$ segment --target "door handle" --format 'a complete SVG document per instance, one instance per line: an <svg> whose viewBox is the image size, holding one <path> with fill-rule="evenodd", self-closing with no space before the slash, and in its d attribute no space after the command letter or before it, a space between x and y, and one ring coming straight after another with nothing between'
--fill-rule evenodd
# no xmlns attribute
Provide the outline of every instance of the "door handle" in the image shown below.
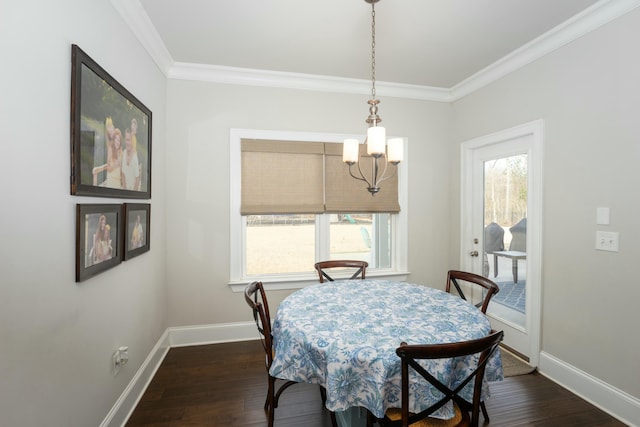
<svg viewBox="0 0 640 427"><path fill-rule="evenodd" d="M470 256L474 257L478 257L479 256L479 252L475 250L470 252Z"/></svg>

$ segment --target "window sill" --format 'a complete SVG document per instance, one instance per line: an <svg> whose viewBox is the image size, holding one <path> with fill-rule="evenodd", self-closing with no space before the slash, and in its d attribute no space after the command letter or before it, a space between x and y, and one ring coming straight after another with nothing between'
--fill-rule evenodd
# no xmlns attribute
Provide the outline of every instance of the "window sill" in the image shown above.
<svg viewBox="0 0 640 427"><path fill-rule="evenodd" d="M233 292L243 292L247 284L255 280L262 280L265 290L289 290L300 289L304 287L318 283L318 279L317 275L304 274L304 275L284 277L285 276L265 276L260 278L250 279L243 281L230 281L228 284ZM366 277L369 279L383 279L399 281L405 281L409 273L408 271L399 272L385 271L367 273Z"/></svg>

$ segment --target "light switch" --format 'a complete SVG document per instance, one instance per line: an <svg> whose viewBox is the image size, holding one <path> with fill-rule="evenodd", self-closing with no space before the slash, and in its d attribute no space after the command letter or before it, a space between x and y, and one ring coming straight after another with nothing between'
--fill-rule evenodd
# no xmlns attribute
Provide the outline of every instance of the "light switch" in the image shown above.
<svg viewBox="0 0 640 427"><path fill-rule="evenodd" d="M610 223L610 211L608 207L598 207L597 210L597 215L596 224L599 225L609 225Z"/></svg>
<svg viewBox="0 0 640 427"><path fill-rule="evenodd" d="M619 252L619 232L614 232L596 231L596 243L595 248L598 250L615 252Z"/></svg>

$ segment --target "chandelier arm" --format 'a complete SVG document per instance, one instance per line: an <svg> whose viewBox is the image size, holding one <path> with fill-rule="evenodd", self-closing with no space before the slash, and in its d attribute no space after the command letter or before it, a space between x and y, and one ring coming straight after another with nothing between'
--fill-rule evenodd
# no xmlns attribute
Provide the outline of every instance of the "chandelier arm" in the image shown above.
<svg viewBox="0 0 640 427"><path fill-rule="evenodd" d="M360 180L366 182L369 187L371 187L371 183L366 178L362 172L359 162L354 162L356 163L358 167L358 171L360 175L360 177L357 176L353 174L352 169L353 164L351 162L349 165L349 172L351 176L352 177L358 180Z"/></svg>
<svg viewBox="0 0 640 427"><path fill-rule="evenodd" d="M379 184L385 180L385 176L387 169L388 164L386 161L386 157L383 153L383 155L377 158L374 158L375 162L374 184L374 186L379 187ZM381 174L378 174L379 168L379 159L383 159L385 160L384 165L385 163L384 169L383 169Z"/></svg>
<svg viewBox="0 0 640 427"><path fill-rule="evenodd" d="M385 171L377 182L378 184L382 183L382 182L394 177L397 173L397 165L394 165L394 173L387 176L385 176L386 171L388 166L388 162L386 162L385 169Z"/></svg>

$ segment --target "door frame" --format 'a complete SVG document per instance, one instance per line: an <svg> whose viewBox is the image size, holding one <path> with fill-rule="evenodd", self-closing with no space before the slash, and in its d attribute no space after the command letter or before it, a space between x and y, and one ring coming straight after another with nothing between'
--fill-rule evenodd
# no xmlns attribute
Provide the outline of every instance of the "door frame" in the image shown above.
<svg viewBox="0 0 640 427"><path fill-rule="evenodd" d="M538 366L540 352L541 330L541 299L542 217L543 212L542 199L542 167L544 132L544 121L541 119L466 141L461 144L461 196L460 219L460 264L463 269L478 272L482 271L482 257L473 258L468 255L479 247L483 248L483 232L475 231L473 225L473 216L464 212L473 212L474 203L478 203L473 197L479 193L477 186L482 184L473 182L473 158L474 150L511 141L524 137L532 137L532 142L527 152L529 157L528 180L527 223L527 285L526 314L526 328L529 335L528 350L529 363L533 366ZM505 344L508 345L508 334L505 330ZM472 241L477 236L479 240L479 246Z"/></svg>

